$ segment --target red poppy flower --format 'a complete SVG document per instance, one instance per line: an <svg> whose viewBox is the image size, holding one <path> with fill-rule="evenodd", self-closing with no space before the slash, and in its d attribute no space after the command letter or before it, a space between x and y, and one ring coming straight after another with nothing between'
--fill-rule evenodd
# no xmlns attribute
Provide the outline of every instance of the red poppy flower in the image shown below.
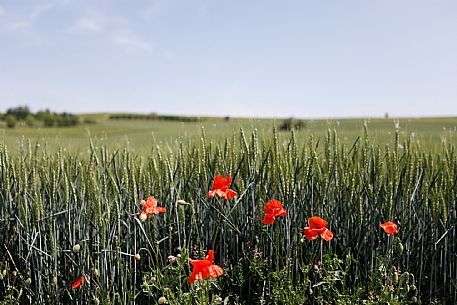
<svg viewBox="0 0 457 305"><path fill-rule="evenodd" d="M397 224L394 222L389 221L379 225L385 232L393 236L393 235L398 234Z"/></svg>
<svg viewBox="0 0 457 305"><path fill-rule="evenodd" d="M86 274L84 274L74 282L72 283L72 287L73 289L77 289L79 287L83 285L90 280L90 276Z"/></svg>
<svg viewBox="0 0 457 305"><path fill-rule="evenodd" d="M189 283L192 284L196 280L205 279L210 277L215 278L223 274L224 272L220 266L213 264L214 256L214 250L209 250L207 256L202 260L197 260L189 259L190 264L194 266L191 274L188 279Z"/></svg>
<svg viewBox="0 0 457 305"><path fill-rule="evenodd" d="M227 188L231 185L232 180L229 174L226 178L221 177L223 176L217 175L214 179L212 190L208 192L208 198L213 197L217 194L220 197L227 198L225 199L229 200L234 197L237 193L234 191Z"/></svg>
<svg viewBox="0 0 457 305"><path fill-rule="evenodd" d="M158 200L152 196L151 196L149 197L148 197L147 201L143 200L140 202L144 209L140 212L140 216L141 214L145 214L149 217L152 216L161 212L166 212L166 209L162 207L158 207L157 204L157 202Z"/></svg>
<svg viewBox="0 0 457 305"><path fill-rule="evenodd" d="M281 202L277 200L269 200L264 207L264 211L265 215L262 221L263 224L273 224L275 220L275 217L278 216L284 217L286 215L286 211L282 206Z"/></svg>
<svg viewBox="0 0 457 305"><path fill-rule="evenodd" d="M308 223L309 227L305 227L304 230L304 234L307 239L312 240L316 239L319 235L320 234L323 239L328 241L332 239L333 237L333 233L329 230L326 227L328 223L324 220L319 217L315 216L312 216L308 221Z"/></svg>

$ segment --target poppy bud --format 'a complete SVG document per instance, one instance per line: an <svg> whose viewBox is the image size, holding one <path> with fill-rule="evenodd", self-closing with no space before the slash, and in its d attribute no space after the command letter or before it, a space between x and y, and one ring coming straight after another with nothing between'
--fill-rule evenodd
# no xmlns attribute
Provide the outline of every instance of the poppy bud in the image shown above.
<svg viewBox="0 0 457 305"><path fill-rule="evenodd" d="M411 302L413 303L417 303L417 296L416 298L415 296L411 298Z"/></svg>
<svg viewBox="0 0 457 305"><path fill-rule="evenodd" d="M398 243L396 248L398 253L401 254L402 254L402 253L404 249L404 247L402 243L400 242Z"/></svg>
<svg viewBox="0 0 457 305"><path fill-rule="evenodd" d="M7 274L7 270L5 269L4 269L1 275L2 275L3 278L5 278Z"/></svg>
<svg viewBox="0 0 457 305"><path fill-rule="evenodd" d="M414 295L418 294L417 293L417 288L414 284L410 286L410 291L413 292Z"/></svg>
<svg viewBox="0 0 457 305"><path fill-rule="evenodd" d="M158 304L166 304L167 302L166 298L163 296L158 299Z"/></svg>
<svg viewBox="0 0 457 305"><path fill-rule="evenodd" d="M141 257L138 253L136 254L135 254L134 258L136 259L134 260L140 261Z"/></svg>
<svg viewBox="0 0 457 305"><path fill-rule="evenodd" d="M95 305L99 305L100 303L99 299L96 297L95 296L94 301Z"/></svg>
<svg viewBox="0 0 457 305"><path fill-rule="evenodd" d="M177 254L176 258L181 258L181 254Z"/></svg>
<svg viewBox="0 0 457 305"><path fill-rule="evenodd" d="M53 284L56 285L57 285L58 281L58 279L56 275L54 275L53 278Z"/></svg>
<svg viewBox="0 0 457 305"><path fill-rule="evenodd" d="M25 282L25 283L28 287L30 285L32 281L30 277L28 277Z"/></svg>
<svg viewBox="0 0 457 305"><path fill-rule="evenodd" d="M17 271L13 271L12 274L13 279L15 279L17 276Z"/></svg>
<svg viewBox="0 0 457 305"><path fill-rule="evenodd" d="M73 247L72 251L75 253L79 253L81 248L80 244L75 244Z"/></svg>
<svg viewBox="0 0 457 305"><path fill-rule="evenodd" d="M141 213L139 216L140 221L143 222L147 220L147 214L145 213Z"/></svg>
<svg viewBox="0 0 457 305"><path fill-rule="evenodd" d="M189 205L191 204L183 200L177 200L177 203L180 205Z"/></svg>
<svg viewBox="0 0 457 305"><path fill-rule="evenodd" d="M398 274L399 273L395 272L394 271L392 281L394 285L397 285L398 283L398 278L399 280Z"/></svg>
<svg viewBox="0 0 457 305"><path fill-rule="evenodd" d="M95 267L93 272L96 277L100 276L99 275L99 270L96 268Z"/></svg>

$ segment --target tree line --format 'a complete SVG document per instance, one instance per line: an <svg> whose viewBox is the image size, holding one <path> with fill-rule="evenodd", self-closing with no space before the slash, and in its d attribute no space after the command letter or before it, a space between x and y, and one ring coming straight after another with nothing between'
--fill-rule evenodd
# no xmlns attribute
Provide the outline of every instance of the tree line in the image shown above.
<svg viewBox="0 0 457 305"><path fill-rule="evenodd" d="M9 108L4 114L0 114L0 119L6 122L6 126L9 128L13 128L19 123L26 126L31 127L41 126L48 127L59 127L74 126L79 124L79 120L78 116L70 113L64 112L60 113L52 112L48 109L39 111L35 113L31 112L28 106L19 106L17 107Z"/></svg>

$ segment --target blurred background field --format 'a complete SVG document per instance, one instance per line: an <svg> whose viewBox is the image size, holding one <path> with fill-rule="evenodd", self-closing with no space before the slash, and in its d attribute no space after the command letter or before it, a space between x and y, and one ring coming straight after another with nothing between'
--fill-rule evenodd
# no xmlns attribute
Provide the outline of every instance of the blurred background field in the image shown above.
<svg viewBox="0 0 457 305"><path fill-rule="evenodd" d="M109 119L110 113L80 115L80 122L88 121L95 122L91 124L82 123L76 126L68 127L27 127L19 125L12 129L7 129L5 125L0 125L0 139L13 152L21 147L26 139L41 145L47 145L49 149L54 150L59 147L68 152L82 152L88 150L90 139L96 145L102 145L112 149L119 149L127 147L138 153L145 153L151 150L152 145L165 145L171 147L182 141L193 140L200 137L203 131L211 140L220 141L239 133L241 128L248 133L256 129L260 139L268 140L271 136L274 127L279 129L286 119L217 118L213 117L201 118L196 122L161 121L155 120L117 120ZM367 125L373 144L380 144L392 140L395 129L399 129L400 137L404 139L410 137L412 142L429 151L439 150L443 143L455 143L457 134L457 117L447 118L411 118L337 119L301 120L302 125L299 129L295 130L298 143L304 143L311 135L316 139L323 139L329 129L336 130L342 143L350 146L363 132L363 125Z"/></svg>

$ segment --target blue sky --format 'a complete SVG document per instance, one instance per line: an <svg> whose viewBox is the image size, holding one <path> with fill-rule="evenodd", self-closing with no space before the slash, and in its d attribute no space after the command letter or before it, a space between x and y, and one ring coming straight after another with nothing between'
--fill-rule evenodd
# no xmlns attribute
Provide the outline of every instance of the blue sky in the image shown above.
<svg viewBox="0 0 457 305"><path fill-rule="evenodd" d="M273 117L345 117L382 116L386 111L393 116L457 116L457 1L453 0L243 0L217 1L203 0L181 1L176 0L98 1L55 0L0 0L0 112L17 105L29 105L33 111L46 108L57 111L84 112L133 112L199 115Z"/></svg>

